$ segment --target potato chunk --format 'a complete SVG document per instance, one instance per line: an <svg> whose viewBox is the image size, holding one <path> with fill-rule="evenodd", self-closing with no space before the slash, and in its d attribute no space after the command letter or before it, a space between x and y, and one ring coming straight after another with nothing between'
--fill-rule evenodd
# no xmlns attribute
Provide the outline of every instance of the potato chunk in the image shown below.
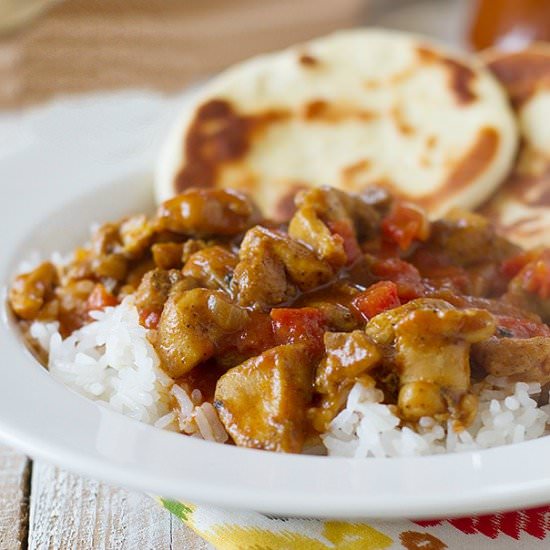
<svg viewBox="0 0 550 550"><path fill-rule="evenodd" d="M550 336L537 336L530 338L500 338L494 337L473 346L472 353L473 358L477 364L485 369L487 373L499 376L506 376L518 381L529 382L537 382L544 384L550 382Z"/></svg>
<svg viewBox="0 0 550 550"><path fill-rule="evenodd" d="M306 427L306 408L311 398L313 365L312 360L305 347L299 344L289 344L272 348L260 355L250 359L230 370L217 381L214 403L223 424L237 445L274 451L297 453L301 452L305 437Z"/></svg>
<svg viewBox="0 0 550 550"><path fill-rule="evenodd" d="M175 378L183 375L200 363L214 356L217 344L223 337L243 329L249 318L249 314L245 309L231 303L223 292L198 288L179 292L177 285L165 304L159 321L156 348L165 371L171 376Z"/></svg>

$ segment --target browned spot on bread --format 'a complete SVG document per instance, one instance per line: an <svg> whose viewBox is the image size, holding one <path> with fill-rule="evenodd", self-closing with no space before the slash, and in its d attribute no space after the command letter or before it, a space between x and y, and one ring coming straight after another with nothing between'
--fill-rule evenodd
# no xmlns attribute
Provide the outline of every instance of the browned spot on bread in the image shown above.
<svg viewBox="0 0 550 550"><path fill-rule="evenodd" d="M421 61L427 64L434 63L440 63L448 70L450 87L456 99L459 104L466 104L473 101L477 98L473 85L475 81L476 75L474 71L464 63L452 58L445 56L430 48L425 46L417 46L416 51L418 56Z"/></svg>
<svg viewBox="0 0 550 550"><path fill-rule="evenodd" d="M319 60L315 57L309 54L305 53L304 53L299 56L298 60L300 64L304 66L309 68L313 68L319 65Z"/></svg>
<svg viewBox="0 0 550 550"><path fill-rule="evenodd" d="M296 209L294 201L296 194L300 191L311 187L304 183L293 183L285 194L281 196L277 203L275 210L275 216L277 221L284 222L289 221L295 212Z"/></svg>
<svg viewBox="0 0 550 550"><path fill-rule="evenodd" d="M446 198L455 194L460 190L470 185L472 181L483 173L491 163L498 148L499 142L499 136L496 130L490 127L485 127L478 134L477 140L470 149L456 165L441 188L437 192L425 197L421 197L419 202L424 206L428 208L432 207L445 200Z"/></svg>
<svg viewBox="0 0 550 550"><path fill-rule="evenodd" d="M175 192L181 192L190 187L210 187L215 186L218 173L221 166L239 160L249 151L251 137L272 124L283 120L289 116L288 112L273 110L253 115L239 115L229 101L221 99L212 99L201 106L197 111L196 115L187 132L184 145L185 151L185 162L175 179Z"/></svg>
<svg viewBox="0 0 550 550"><path fill-rule="evenodd" d="M451 87L459 104L466 104L474 101L477 97L473 86L476 76L473 70L466 65L454 59L448 58L443 58L442 60L449 71Z"/></svg>
<svg viewBox="0 0 550 550"><path fill-rule="evenodd" d="M435 135L431 135L430 137L429 135L426 141L426 146L428 149L432 149L436 146L438 141L438 137Z"/></svg>
<svg viewBox="0 0 550 550"><path fill-rule="evenodd" d="M411 135L415 133L415 128L409 123L400 106L396 105L391 111L391 115L394 121L397 128L402 134L407 135Z"/></svg>
<svg viewBox="0 0 550 550"><path fill-rule="evenodd" d="M487 127L481 130L475 143L456 165L448 177L435 192L423 195L416 195L404 192L397 184L386 178L379 179L373 184L386 189L399 198L416 202L428 210L436 208L450 197L456 194L462 189L470 185L472 181L480 175L490 164L497 150L499 142L499 136L495 129Z"/></svg>
<svg viewBox="0 0 550 550"><path fill-rule="evenodd" d="M348 119L356 119L365 121L369 121L377 116L375 112L360 109L341 104L331 103L323 99L317 99L306 103L303 109L303 115L305 119L313 121L328 122L339 122Z"/></svg>
<svg viewBox="0 0 550 550"><path fill-rule="evenodd" d="M434 50L426 46L417 46L416 51L417 55L421 61L429 63L436 61L440 58L440 54Z"/></svg>
<svg viewBox="0 0 550 550"><path fill-rule="evenodd" d="M524 104L534 93L538 89L543 87L550 88L550 49L545 51L539 50L534 47L523 51L501 55L488 63L488 67L505 87L509 95L513 105L517 108Z"/></svg>
<svg viewBox="0 0 550 550"><path fill-rule="evenodd" d="M345 185L346 182L351 182L359 175L368 171L373 163L370 160L365 158L343 168L341 172L341 177Z"/></svg>

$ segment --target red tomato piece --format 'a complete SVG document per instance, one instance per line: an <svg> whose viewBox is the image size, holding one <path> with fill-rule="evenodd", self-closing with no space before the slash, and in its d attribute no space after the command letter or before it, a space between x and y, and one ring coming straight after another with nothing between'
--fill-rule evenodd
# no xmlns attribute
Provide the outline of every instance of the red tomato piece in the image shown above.
<svg viewBox="0 0 550 550"><path fill-rule="evenodd" d="M97 283L94 288L90 294L87 299L86 307L88 311L97 310L101 310L109 306L114 306L118 304L117 298L105 288L103 284Z"/></svg>
<svg viewBox="0 0 550 550"><path fill-rule="evenodd" d="M361 254L361 250L358 243L355 231L350 222L346 220L338 220L336 221L329 221L327 225L332 234L339 236L342 240L343 245L349 264L353 263Z"/></svg>
<svg viewBox="0 0 550 550"><path fill-rule="evenodd" d="M550 251L545 251L539 258L534 261L527 264L523 269L518 276L521 280L523 288L527 291L538 295L541 299L546 300L550 298Z"/></svg>
<svg viewBox="0 0 550 550"><path fill-rule="evenodd" d="M502 273L508 277L508 278L512 278L519 274L526 265L531 262L535 260L540 255L540 251L526 251L528 252L523 252L515 256L504 261L501 266Z"/></svg>
<svg viewBox="0 0 550 550"><path fill-rule="evenodd" d="M384 281L393 281L397 286L398 295L402 303L404 303L416 298L421 297L424 293L425 288L419 272L416 267L409 263L398 258L389 258L385 259L380 259L374 262L371 266L371 271L375 276Z"/></svg>
<svg viewBox="0 0 550 550"><path fill-rule="evenodd" d="M381 281L372 285L367 289L356 296L352 301L352 305L360 314L364 319L369 320L380 313L400 306L401 304L398 294L398 289L396 284L391 281Z"/></svg>
<svg viewBox="0 0 550 550"><path fill-rule="evenodd" d="M381 229L384 239L397 244L402 251L407 250L415 240L424 241L429 237L430 229L429 222L424 212L414 205L404 202L396 201L389 214L382 222Z"/></svg>
<svg viewBox="0 0 550 550"><path fill-rule="evenodd" d="M272 319L275 338L278 344L282 344L302 342L308 344L316 351L321 351L323 348L323 336L326 329L326 320L322 311L316 308L308 307L302 308L276 308L272 309L270 314Z"/></svg>

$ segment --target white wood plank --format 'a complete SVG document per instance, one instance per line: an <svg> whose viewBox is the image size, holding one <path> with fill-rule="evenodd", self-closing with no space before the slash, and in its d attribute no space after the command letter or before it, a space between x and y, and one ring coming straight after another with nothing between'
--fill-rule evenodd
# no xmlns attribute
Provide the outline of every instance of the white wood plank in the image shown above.
<svg viewBox="0 0 550 550"><path fill-rule="evenodd" d="M31 492L29 531L29 550L44 550L53 548L57 550L74 549L163 549L192 550L205 548L203 541L183 525L177 525L177 520L173 521L170 513L162 508L148 496L118 488L114 488L94 480L89 480L39 461L33 464Z"/></svg>
<svg viewBox="0 0 550 550"><path fill-rule="evenodd" d="M0 444L0 550L16 550L22 547L22 541L26 539L28 514L29 462L27 458L6 446Z"/></svg>

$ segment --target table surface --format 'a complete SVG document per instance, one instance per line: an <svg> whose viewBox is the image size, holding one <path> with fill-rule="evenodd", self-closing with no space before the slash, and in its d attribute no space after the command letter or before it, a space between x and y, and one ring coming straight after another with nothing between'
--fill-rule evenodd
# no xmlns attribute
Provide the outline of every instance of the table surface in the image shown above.
<svg viewBox="0 0 550 550"><path fill-rule="evenodd" d="M171 0L73 0L58 5L27 28L0 39L0 109L37 104L59 94L137 86L173 91L255 51L272 49L308 36L323 34L333 27L348 27L359 22L358 10L366 3L361 0L264 0L259 14L258 4L251 0L227 3L222 0L190 0L186 2ZM202 550L211 547L149 497L78 476L41 461L33 461L0 443L0 550L31 549L169 549ZM413 10L409 0L400 12L388 16L380 6L395 6L395 0L370 0L374 23L404 28L424 28L428 23L454 42L459 33L469 1L423 2ZM205 32L213 26L222 32L223 48L210 47L202 42ZM292 25L282 17L284 10L292 11ZM267 15L268 27L258 25L259 15ZM204 6L208 4L213 18L208 18ZM231 40L231 32L240 39Z"/></svg>
<svg viewBox="0 0 550 550"><path fill-rule="evenodd" d="M204 550L212 548L150 497L73 474L41 461L33 461L4 445L0 445L0 550L34 549L81 550L87 549L132 550L137 549Z"/></svg>

